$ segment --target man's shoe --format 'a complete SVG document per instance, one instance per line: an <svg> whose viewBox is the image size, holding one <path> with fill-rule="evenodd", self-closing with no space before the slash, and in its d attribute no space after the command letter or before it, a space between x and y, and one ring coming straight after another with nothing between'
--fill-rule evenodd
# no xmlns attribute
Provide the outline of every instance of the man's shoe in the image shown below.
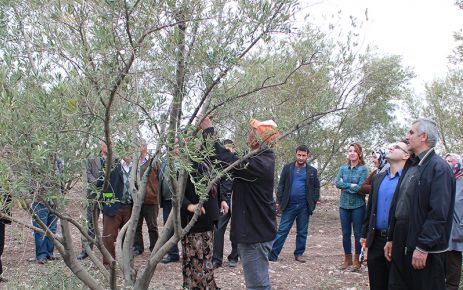
<svg viewBox="0 0 463 290"><path fill-rule="evenodd" d="M230 268L235 268L237 265L237 261L235 260L229 260L229 263L228 264Z"/></svg>
<svg viewBox="0 0 463 290"><path fill-rule="evenodd" d="M162 260L162 263L167 264L173 262L177 262L179 261L179 257L173 257L169 255L165 256Z"/></svg>
<svg viewBox="0 0 463 290"><path fill-rule="evenodd" d="M276 258L269 256L268 258L269 262L277 262L277 258Z"/></svg>
<svg viewBox="0 0 463 290"><path fill-rule="evenodd" d="M42 265L46 264L47 260L46 262L46 259L39 259L38 261L37 259L37 264Z"/></svg>
<svg viewBox="0 0 463 290"><path fill-rule="evenodd" d="M134 251L134 256L138 256L142 254L144 252L141 250L137 249L135 250Z"/></svg>
<svg viewBox="0 0 463 290"><path fill-rule="evenodd" d="M48 256L47 259L51 261L60 260L60 257L52 255L53 256Z"/></svg>
<svg viewBox="0 0 463 290"><path fill-rule="evenodd" d="M88 256L88 254L84 251L82 251L77 257L78 260L83 260L87 258Z"/></svg>
<svg viewBox="0 0 463 290"><path fill-rule="evenodd" d="M307 261L301 257L303 256L295 256L295 260L301 263L305 263Z"/></svg>
<svg viewBox="0 0 463 290"><path fill-rule="evenodd" d="M216 269L222 267L222 264L221 263L217 261L213 261L213 269Z"/></svg>

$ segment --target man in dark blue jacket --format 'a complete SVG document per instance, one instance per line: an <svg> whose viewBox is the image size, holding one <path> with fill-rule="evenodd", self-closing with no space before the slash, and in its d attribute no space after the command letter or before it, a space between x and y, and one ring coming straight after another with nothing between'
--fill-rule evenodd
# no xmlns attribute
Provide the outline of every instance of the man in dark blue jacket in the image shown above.
<svg viewBox="0 0 463 290"><path fill-rule="evenodd" d="M455 190L455 180L450 168L443 159L436 154L434 150L438 140L438 130L435 122L428 119L417 119L412 125L407 135L408 148L414 155L409 166L400 181L391 206L388 236L388 241L384 249L386 259L392 261L389 279L389 289L434 290L445 289L445 252L447 248L452 224Z"/></svg>
<svg viewBox="0 0 463 290"><path fill-rule="evenodd" d="M122 158L111 172L110 179L110 184L107 191L104 194L104 198L112 202L110 202L103 204L103 241L104 245L114 259L115 257L115 244L119 231L130 219L132 211L133 201L129 186L130 178L130 174L132 166L132 162L131 157L127 156ZM105 265L109 265L109 261L103 258L103 262Z"/></svg>
<svg viewBox="0 0 463 290"><path fill-rule="evenodd" d="M299 145L296 150L296 161L285 165L281 173L278 187L276 208L282 212L279 228L269 256L269 261L277 261L279 255L295 219L297 228L296 244L296 248L294 252L295 260L302 263L306 263L302 256L306 248L306 244L308 232L309 217L313 212L320 195L320 183L317 174L317 170L313 167L307 164L307 161L310 156L310 152L306 145Z"/></svg>
<svg viewBox="0 0 463 290"><path fill-rule="evenodd" d="M390 146L386 156L389 166L387 170L379 173L373 178L369 195L367 210L362 227L362 232L360 242L368 248L368 261L367 259L369 281L371 289L380 290L388 290L390 263L384 256L384 247L387 241L387 233L389 217L389 210L398 184L403 174L406 163L410 159L410 154L407 149L408 145L407 141L404 140Z"/></svg>

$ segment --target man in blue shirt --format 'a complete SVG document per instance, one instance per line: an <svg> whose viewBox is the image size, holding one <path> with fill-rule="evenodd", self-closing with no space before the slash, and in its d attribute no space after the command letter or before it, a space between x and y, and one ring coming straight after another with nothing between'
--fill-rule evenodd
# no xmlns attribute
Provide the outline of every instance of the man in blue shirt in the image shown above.
<svg viewBox="0 0 463 290"><path fill-rule="evenodd" d="M285 165L280 176L277 194L277 202L276 204L277 210L282 212L279 228L269 256L269 261L277 261L279 255L282 249L289 232L295 220L297 228L296 244L296 248L294 252L295 260L304 264L305 260L302 257L306 247L306 243L308 232L309 217L314 211L316 204L319 199L320 185L316 169L306 163L310 155L310 150L304 145L300 145L296 150L296 161Z"/></svg>
<svg viewBox="0 0 463 290"><path fill-rule="evenodd" d="M368 203L367 211L362 228L361 243L366 245L368 249L368 261L367 259L370 289L388 289L388 285L390 262L384 257L384 247L387 241L387 235L389 215L389 211L393 197L406 162L410 158L410 154L407 149L408 142L404 140L390 146L386 157L391 167L385 171L375 176L372 182Z"/></svg>

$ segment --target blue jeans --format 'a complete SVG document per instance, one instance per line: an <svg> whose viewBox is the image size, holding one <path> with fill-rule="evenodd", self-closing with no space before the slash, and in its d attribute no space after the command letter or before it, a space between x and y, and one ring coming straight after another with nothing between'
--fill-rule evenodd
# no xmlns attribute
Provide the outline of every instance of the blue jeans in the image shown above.
<svg viewBox="0 0 463 290"><path fill-rule="evenodd" d="M352 253L351 237L352 235L352 225L353 225L355 240L355 253L360 255L361 250L361 246L360 242L361 232L362 225L365 213L365 206L361 206L361 207L353 209L348 209L340 208L339 213L340 211L340 218L342 230L343 242L344 253L347 255Z"/></svg>
<svg viewBox="0 0 463 290"><path fill-rule="evenodd" d="M54 246L53 241L44 234L40 232L34 231L36 258L38 260L45 260L49 257L53 257ZM53 214L51 214L48 208L44 205L40 203L34 202L32 205L32 209L35 214L48 228L52 233L56 233L57 229L57 222L58 218ZM33 226L40 228L39 224L33 219Z"/></svg>
<svg viewBox="0 0 463 290"><path fill-rule="evenodd" d="M237 245L240 258L242 263L245 280L246 290L271 290L271 286L268 269L269 269L269 265L268 256L272 245L272 241L267 242L259 243L238 243Z"/></svg>
<svg viewBox="0 0 463 290"><path fill-rule="evenodd" d="M295 220L296 220L297 233L296 240L296 247L294 253L295 257L303 255L306 248L306 244L308 233L309 215L308 206L304 203L298 203L294 204L288 204L288 205L283 212L277 234L275 240L274 240L272 249L268 258L272 261L276 261L284 245L286 239L288 235Z"/></svg>

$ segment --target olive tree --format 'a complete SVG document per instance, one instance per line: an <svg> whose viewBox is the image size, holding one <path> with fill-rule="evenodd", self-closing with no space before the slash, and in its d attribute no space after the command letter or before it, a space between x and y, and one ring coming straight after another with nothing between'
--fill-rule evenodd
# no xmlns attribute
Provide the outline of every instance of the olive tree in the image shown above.
<svg viewBox="0 0 463 290"><path fill-rule="evenodd" d="M200 117L215 112L215 100L222 100L225 83L244 69L250 55L262 48L276 35L289 34L292 17L297 8L296 1L289 0L267 1L263 0L249 1L61 1L5 1L1 2L0 94L5 120L0 127L0 141L2 148L2 177L2 191L9 191L40 226L35 227L12 217L1 215L36 231L44 232L53 242L69 268L84 284L93 289L117 288L116 271L121 271L124 288L147 289L157 265L167 250L187 233L196 220L200 206L189 224L184 229L180 224L179 211L185 184L194 168L192 164L208 157L212 151L198 152L197 148L203 141L197 127ZM132 153L134 162L130 178L130 189L134 202L130 221L122 228L117 241L118 257L113 259L104 246L97 226L95 240L87 234L85 224L69 213L70 200L67 193L82 181L82 165L88 157L95 154L95 146L100 140L109 146L102 194L108 189L110 172L116 159ZM161 158L163 151L170 164L169 172L174 172L173 163L179 164L179 174L170 174L170 182L173 189L173 210L166 225L167 229L174 229L174 235L169 239L168 230L162 233L144 268L135 267L132 249L133 239L147 180L147 174L141 176L137 162L139 139L143 136L156 145L156 156L151 166ZM46 200L56 205L48 208L61 219L61 236L54 235L30 209L35 197L32 193L44 187ZM88 271L76 257L70 228L75 228L87 239L95 244L98 252L110 261L109 268L105 268L93 251L88 250L92 262L98 271ZM234 165L227 168L213 170L209 177L194 185L203 202L211 186ZM240 93L239 98L251 98L256 92L281 85L286 82L277 82L270 86L262 85ZM312 63L311 57L292 62L293 69L284 77L288 81L297 70ZM172 153L176 141L182 146L180 156ZM98 198L90 202L95 208L105 202ZM58 159L65 164L63 170L55 170ZM301 119L301 127L310 123L311 118ZM314 114L321 117L330 110Z"/></svg>

